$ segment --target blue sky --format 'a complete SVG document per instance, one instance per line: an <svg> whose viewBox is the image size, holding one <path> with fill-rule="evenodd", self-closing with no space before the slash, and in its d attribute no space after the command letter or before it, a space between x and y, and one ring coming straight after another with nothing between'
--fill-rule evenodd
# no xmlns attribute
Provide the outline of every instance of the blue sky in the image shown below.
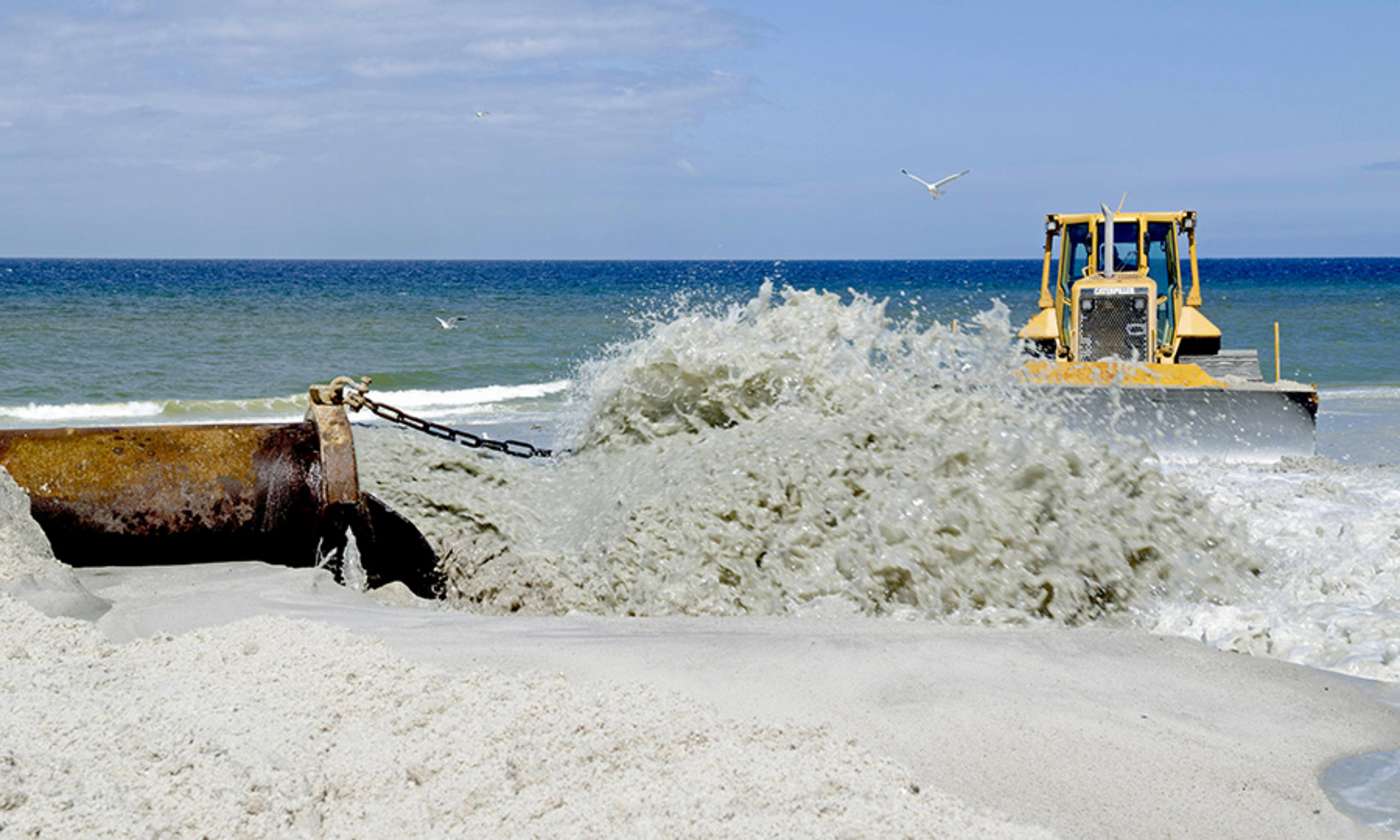
<svg viewBox="0 0 1400 840"><path fill-rule="evenodd" d="M226 0L222 2L5 0L0 15L0 255L467 258L923 258L1036 256L1043 213L1089 209L1128 190L1131 209L1197 208L1205 256L1400 254L1400 3L970 3L448 2L444 0ZM965 167L974 171L935 203L898 173L902 166L931 178Z"/></svg>

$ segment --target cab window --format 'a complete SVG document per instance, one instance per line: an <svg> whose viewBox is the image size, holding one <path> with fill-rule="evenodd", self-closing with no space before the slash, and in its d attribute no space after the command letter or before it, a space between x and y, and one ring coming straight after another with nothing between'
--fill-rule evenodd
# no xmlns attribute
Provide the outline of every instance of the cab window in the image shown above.
<svg viewBox="0 0 1400 840"><path fill-rule="evenodd" d="M1114 271L1136 271L1140 268L1138 249L1138 223L1134 222L1115 222L1114 227ZM1103 248L1105 241L1103 226L1102 222L1096 227L1099 238L1098 263L1101 272L1107 265L1104 259Z"/></svg>
<svg viewBox="0 0 1400 840"><path fill-rule="evenodd" d="M1174 339L1176 310L1175 300L1179 296L1180 284L1180 271L1172 222L1148 222L1146 231L1145 246L1148 274L1155 282L1164 299L1159 303L1157 319L1159 344L1164 347L1169 346Z"/></svg>
<svg viewBox="0 0 1400 840"><path fill-rule="evenodd" d="M1083 276L1088 264L1091 245L1091 231L1087 222L1065 225L1063 237L1063 252L1060 262L1059 286L1062 298L1066 303L1061 312L1061 336L1066 340L1069 333L1070 309L1068 303L1073 284Z"/></svg>

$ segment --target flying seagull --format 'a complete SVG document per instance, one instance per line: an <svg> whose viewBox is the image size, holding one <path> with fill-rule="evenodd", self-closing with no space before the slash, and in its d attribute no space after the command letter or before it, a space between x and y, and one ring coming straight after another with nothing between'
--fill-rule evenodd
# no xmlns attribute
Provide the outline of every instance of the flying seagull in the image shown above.
<svg viewBox="0 0 1400 840"><path fill-rule="evenodd" d="M464 320L468 316L460 315L445 319L440 317L434 316L437 321L440 325L442 329L447 330L455 329L460 321Z"/></svg>
<svg viewBox="0 0 1400 840"><path fill-rule="evenodd" d="M943 187L951 182L968 174L971 170L965 170L945 177L935 182L930 183L911 173L906 169L900 169L901 173L922 185L928 191L930 198L937 199L941 196Z"/></svg>
<svg viewBox="0 0 1400 840"><path fill-rule="evenodd" d="M491 112L487 111L475 111L474 113L476 118L481 119L491 115Z"/></svg>

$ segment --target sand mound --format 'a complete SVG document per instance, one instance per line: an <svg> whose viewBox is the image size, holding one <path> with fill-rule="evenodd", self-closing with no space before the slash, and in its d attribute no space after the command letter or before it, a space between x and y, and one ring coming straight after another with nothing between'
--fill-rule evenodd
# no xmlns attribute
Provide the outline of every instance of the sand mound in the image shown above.
<svg viewBox="0 0 1400 840"><path fill-rule="evenodd" d="M0 834L21 836L320 837L550 836L1047 837L1047 833L998 821L917 784L905 771L820 728L784 727L725 720L691 702L637 687L580 688L559 677L447 672L398 660L380 645L323 625L263 617L212 630L112 646L86 623L48 619L0 595L0 689L7 706L0 720Z"/></svg>
<svg viewBox="0 0 1400 840"><path fill-rule="evenodd" d="M47 538L30 514L30 499L4 468L0 466L0 583L18 578L24 575L43 574L59 566Z"/></svg>
<svg viewBox="0 0 1400 840"><path fill-rule="evenodd" d="M92 595L77 578L72 569L59 562L55 557L48 539L30 513L30 498L4 469L0 466L0 592L20 599L49 616L64 616L93 620L105 613L110 606L109 602Z"/></svg>

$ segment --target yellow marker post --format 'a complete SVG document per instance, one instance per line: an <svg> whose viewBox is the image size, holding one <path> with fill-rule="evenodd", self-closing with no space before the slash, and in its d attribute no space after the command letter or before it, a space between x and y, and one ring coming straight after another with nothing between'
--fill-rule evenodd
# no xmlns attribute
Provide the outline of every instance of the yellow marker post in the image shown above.
<svg viewBox="0 0 1400 840"><path fill-rule="evenodd" d="M1281 378L1280 349L1280 341L1279 322L1275 321L1273 325L1274 343L1274 353L1275 380L1276 384Z"/></svg>
<svg viewBox="0 0 1400 840"><path fill-rule="evenodd" d="M1046 309L1055 304L1049 293L1049 279L1052 256L1052 249L1055 232L1051 230L1046 233L1043 254L1041 285L1038 303L1039 308Z"/></svg>
<svg viewBox="0 0 1400 840"><path fill-rule="evenodd" d="M1191 287L1186 300L1186 306L1201 307L1202 299L1200 292L1199 275L1195 229L1194 220L1188 230L1188 237L1189 257L1191 273Z"/></svg>

